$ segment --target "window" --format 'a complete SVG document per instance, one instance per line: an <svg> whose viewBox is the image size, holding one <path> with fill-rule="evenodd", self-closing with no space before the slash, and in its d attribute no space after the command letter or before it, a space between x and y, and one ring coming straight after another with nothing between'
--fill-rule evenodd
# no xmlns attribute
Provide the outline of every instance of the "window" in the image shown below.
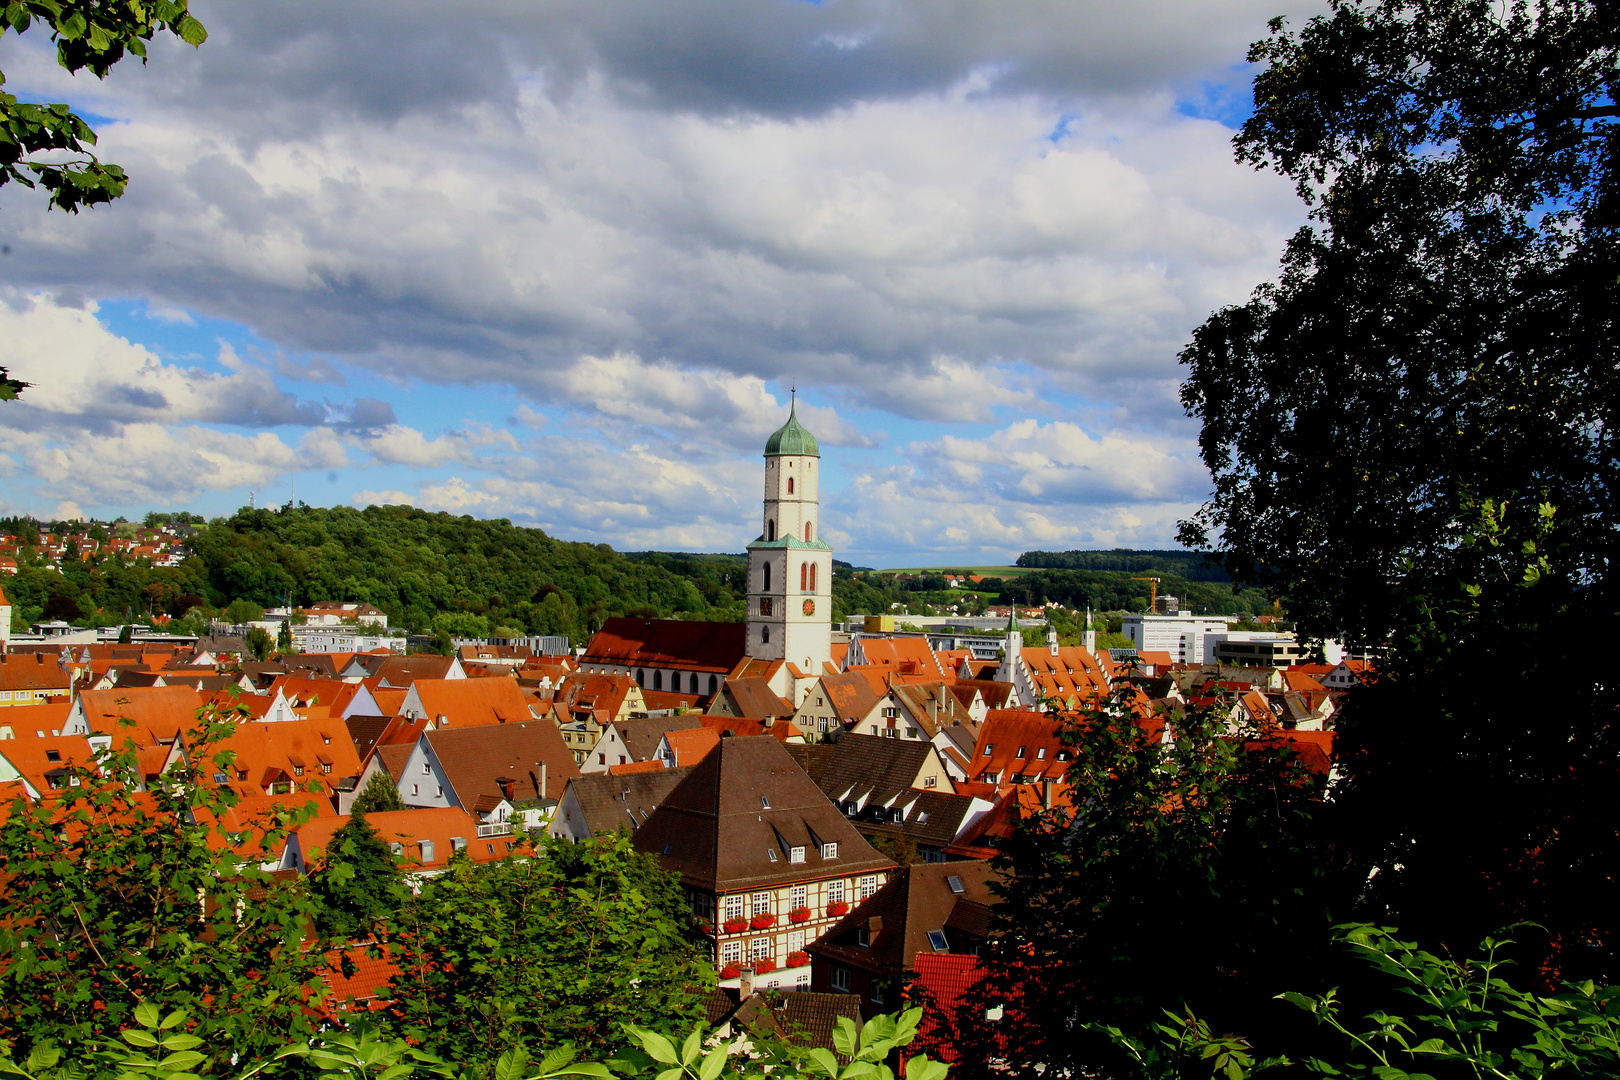
<svg viewBox="0 0 1620 1080"><path fill-rule="evenodd" d="M769 643L770 639L770 628L767 626L762 628L762 643Z"/></svg>
<svg viewBox="0 0 1620 1080"><path fill-rule="evenodd" d="M712 674L709 676L708 687L708 693L713 694L717 692L717 676Z"/></svg>
<svg viewBox="0 0 1620 1080"><path fill-rule="evenodd" d="M415 796L419 795L419 784L413 783L412 786L412 795Z"/></svg>
<svg viewBox="0 0 1620 1080"><path fill-rule="evenodd" d="M1027 748L1024 746L1020 746L1017 750L1015 756L1018 759L1024 759L1026 756L1026 752Z"/></svg>
<svg viewBox="0 0 1620 1080"><path fill-rule="evenodd" d="M239 782L245 782L248 778L248 772L244 769L239 769L237 772L237 777Z"/></svg>
<svg viewBox="0 0 1620 1080"><path fill-rule="evenodd" d="M695 673L691 673L689 681L689 692L693 694L699 693L699 676Z"/></svg>
<svg viewBox="0 0 1620 1080"><path fill-rule="evenodd" d="M817 589L817 564L812 563L810 567L810 591L814 593Z"/></svg>
<svg viewBox="0 0 1620 1080"><path fill-rule="evenodd" d="M403 844L400 842L394 842L390 844L391 854L397 857L403 855Z"/></svg>
<svg viewBox="0 0 1620 1080"><path fill-rule="evenodd" d="M819 729L820 733L825 733L829 731L829 727L830 717L823 716L818 719Z"/></svg>
<svg viewBox="0 0 1620 1080"><path fill-rule="evenodd" d="M724 897L724 913L726 919L740 918L744 917L745 907L745 897L739 893Z"/></svg>
<svg viewBox="0 0 1620 1080"><path fill-rule="evenodd" d="M822 857L825 859L834 859L838 857L838 842L827 842L822 845Z"/></svg>
<svg viewBox="0 0 1620 1080"><path fill-rule="evenodd" d="M987 757L992 756L993 750L993 744L986 744L982 756Z"/></svg>
<svg viewBox="0 0 1620 1080"><path fill-rule="evenodd" d="M733 964L740 964L742 957L742 942L737 940L731 940L722 943L721 950L721 957L722 965Z"/></svg>
<svg viewBox="0 0 1620 1080"><path fill-rule="evenodd" d="M789 853L789 859L790 863L801 863L805 862L805 846L791 846Z"/></svg>
<svg viewBox="0 0 1620 1080"><path fill-rule="evenodd" d="M769 937L761 937L750 940L750 957L755 960L771 958L773 954L773 940Z"/></svg>
<svg viewBox="0 0 1620 1080"><path fill-rule="evenodd" d="M829 882L827 886L827 901L829 904L842 903L844 899L844 892L845 882L841 880Z"/></svg>
<svg viewBox="0 0 1620 1080"><path fill-rule="evenodd" d="M871 940L870 930L866 927L859 927L856 932L856 943L859 947L866 948L870 948Z"/></svg>
<svg viewBox="0 0 1620 1080"><path fill-rule="evenodd" d="M323 774L330 774L332 769L332 764L323 762L321 765L321 770Z"/></svg>
<svg viewBox="0 0 1620 1080"><path fill-rule="evenodd" d="M927 932L927 936L930 946L937 952L945 952L948 948L946 937L943 930L931 930Z"/></svg>
<svg viewBox="0 0 1620 1080"><path fill-rule="evenodd" d="M937 777L932 775L931 775L924 778L924 788L933 788L937 786Z"/></svg>
<svg viewBox="0 0 1620 1080"><path fill-rule="evenodd" d="M752 914L757 915L769 913L771 898L770 892L757 892L752 895Z"/></svg>
<svg viewBox="0 0 1620 1080"><path fill-rule="evenodd" d="M801 563L801 592L805 592L809 591L809 563Z"/></svg>
<svg viewBox="0 0 1620 1080"><path fill-rule="evenodd" d="M294 776L304 776L304 766L300 765L294 765Z"/></svg>
<svg viewBox="0 0 1620 1080"><path fill-rule="evenodd" d="M444 794L444 790L442 784L437 787L437 797L443 798Z"/></svg>
<svg viewBox="0 0 1620 1080"><path fill-rule="evenodd" d="M812 541L812 523L807 521L804 528L804 538L807 543Z"/></svg>
<svg viewBox="0 0 1620 1080"><path fill-rule="evenodd" d="M763 564L763 591L771 591L771 565L768 561ZM772 537L770 538L774 539L774 523L771 527Z"/></svg>
<svg viewBox="0 0 1620 1080"><path fill-rule="evenodd" d="M1061 762L1065 762L1069 760L1070 756L1068 750L1058 750L1055 756L1057 761Z"/></svg>
<svg viewBox="0 0 1620 1080"><path fill-rule="evenodd" d="M46 752L47 761L52 762L61 762L61 755L59 750L53 749L48 749Z"/></svg>
<svg viewBox="0 0 1620 1080"><path fill-rule="evenodd" d="M961 877L957 875L948 875L946 879L947 886L954 895L961 896L965 894L965 886Z"/></svg>
<svg viewBox="0 0 1620 1080"><path fill-rule="evenodd" d="M859 886L860 890L860 898L863 901L871 897L877 890L877 879L875 875L869 875L861 878Z"/></svg>
<svg viewBox="0 0 1620 1080"><path fill-rule="evenodd" d="M223 784L228 782L227 774L220 772L214 772L212 775L215 783Z"/></svg>
<svg viewBox="0 0 1620 1080"><path fill-rule="evenodd" d="M765 851L770 862L775 863L779 861L778 854L774 848L769 848Z"/></svg>
<svg viewBox="0 0 1620 1080"><path fill-rule="evenodd" d="M764 809L771 809L768 796L760 796L762 807Z"/></svg>
<svg viewBox="0 0 1620 1080"><path fill-rule="evenodd" d="M663 683L662 671L655 670L653 674L653 689L656 691L662 691Z"/></svg>
<svg viewBox="0 0 1620 1080"><path fill-rule="evenodd" d="M1046 757L1046 747L1042 747L1037 750L1036 760L1044 760Z"/></svg>
<svg viewBox="0 0 1620 1080"><path fill-rule="evenodd" d="M850 991L850 973L848 968L836 967L831 971L830 985L833 990L846 993Z"/></svg>
<svg viewBox="0 0 1620 1080"><path fill-rule="evenodd" d="M776 538L776 526L774 520L767 521L767 541L774 541ZM766 588L769 589L769 564L767 564L766 577Z"/></svg>
<svg viewBox="0 0 1620 1080"><path fill-rule="evenodd" d="M884 718L893 719L897 717L897 708L893 707L888 707L884 709Z"/></svg>
<svg viewBox="0 0 1620 1080"><path fill-rule="evenodd" d="M423 863L428 863L433 861L434 857L435 845L433 841L428 840L419 841L420 858Z"/></svg>
<svg viewBox="0 0 1620 1080"><path fill-rule="evenodd" d="M808 902L808 890L806 885L797 885L790 888L789 908L793 910L806 907Z"/></svg>
<svg viewBox="0 0 1620 1080"><path fill-rule="evenodd" d="M788 494L794 494L794 478L789 477L787 481L787 490Z"/></svg>
<svg viewBox="0 0 1620 1080"><path fill-rule="evenodd" d="M605 753L601 754L598 754L598 761L599 765L605 765Z"/></svg>
<svg viewBox="0 0 1620 1080"><path fill-rule="evenodd" d="M432 770L430 762L424 760L421 768L423 775L430 775Z"/></svg>

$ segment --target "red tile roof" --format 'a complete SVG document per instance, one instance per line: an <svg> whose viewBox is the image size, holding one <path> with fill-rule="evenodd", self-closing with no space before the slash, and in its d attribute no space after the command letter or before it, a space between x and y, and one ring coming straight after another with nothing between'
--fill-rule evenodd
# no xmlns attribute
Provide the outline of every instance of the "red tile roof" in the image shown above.
<svg viewBox="0 0 1620 1080"><path fill-rule="evenodd" d="M203 704L203 696L186 686L166 687L124 688L104 691L86 690L80 692L79 701L90 728L95 732L113 735L115 744L119 744L127 734L141 747L171 742L183 731L191 730L197 723L196 717ZM122 720L133 721L133 727L124 727Z"/></svg>
<svg viewBox="0 0 1620 1080"><path fill-rule="evenodd" d="M700 761L720 743L720 734L718 729L706 727L666 732L665 737L671 750L675 756L675 766L680 767L693 765Z"/></svg>
<svg viewBox="0 0 1620 1080"><path fill-rule="evenodd" d="M581 664L602 664L635 667L642 666L727 674L745 654L746 624L673 620L650 620L626 617L609 618L594 636L580 660Z"/></svg>

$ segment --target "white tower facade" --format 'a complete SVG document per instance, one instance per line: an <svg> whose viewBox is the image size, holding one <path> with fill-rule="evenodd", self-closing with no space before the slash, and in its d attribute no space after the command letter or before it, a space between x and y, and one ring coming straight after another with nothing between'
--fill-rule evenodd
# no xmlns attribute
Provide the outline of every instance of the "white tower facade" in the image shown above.
<svg viewBox="0 0 1620 1080"><path fill-rule="evenodd" d="M797 422L795 405L786 424L768 439L765 450L765 481L762 534L747 547L749 557L748 582L747 656L767 660L784 660L799 666L806 674L820 675L821 665L831 660L831 606L832 548L819 536L819 447L814 437Z"/></svg>

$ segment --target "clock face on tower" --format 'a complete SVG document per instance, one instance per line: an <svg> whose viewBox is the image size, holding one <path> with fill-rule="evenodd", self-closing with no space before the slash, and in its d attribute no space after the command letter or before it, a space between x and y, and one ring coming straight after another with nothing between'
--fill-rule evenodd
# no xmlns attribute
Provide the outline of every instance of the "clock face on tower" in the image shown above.
<svg viewBox="0 0 1620 1080"><path fill-rule="evenodd" d="M805 616L810 616L814 614L815 610L815 601L812 599L806 599L803 603L802 609Z"/></svg>

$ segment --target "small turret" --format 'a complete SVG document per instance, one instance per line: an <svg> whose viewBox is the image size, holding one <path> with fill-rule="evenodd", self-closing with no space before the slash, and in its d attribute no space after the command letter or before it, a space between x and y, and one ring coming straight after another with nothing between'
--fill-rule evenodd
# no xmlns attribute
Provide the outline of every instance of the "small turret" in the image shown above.
<svg viewBox="0 0 1620 1080"><path fill-rule="evenodd" d="M1082 638L1082 647L1089 653L1096 653L1096 633L1093 622L1091 610L1088 606L1085 625Z"/></svg>

